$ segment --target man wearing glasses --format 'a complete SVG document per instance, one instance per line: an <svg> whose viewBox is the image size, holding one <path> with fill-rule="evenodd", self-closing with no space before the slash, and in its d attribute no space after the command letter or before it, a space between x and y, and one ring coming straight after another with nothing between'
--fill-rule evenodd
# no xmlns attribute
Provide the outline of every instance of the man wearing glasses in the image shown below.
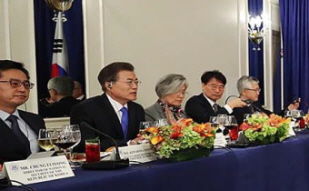
<svg viewBox="0 0 309 191"><path fill-rule="evenodd" d="M137 136L139 129L139 122L144 121L145 115L144 110L142 106L134 102L133 102L137 97L138 86L140 82L134 72L134 68L130 63L122 62L115 62L108 65L101 70L98 76L98 80L104 92L101 96L97 96L86 100L73 107L71 114L71 124L80 124L84 121L91 125L91 126L115 139L118 145L121 146L126 145L128 141L130 144L134 144L142 138ZM105 137L98 134L92 130L81 126L82 139L76 150L83 151L85 146L84 145L85 139L91 139L96 137L100 137L101 143L101 150L103 151L111 146L115 146L113 142Z"/></svg>
<svg viewBox="0 0 309 191"><path fill-rule="evenodd" d="M0 60L0 162L19 160L25 159L32 153L39 152L39 147L37 141L37 136L40 128L45 128L45 124L42 118L38 115L16 109L17 107L23 104L28 100L30 91L33 88L34 84L29 81L30 77L28 71L23 66L23 64L8 60Z"/></svg>
<svg viewBox="0 0 309 191"><path fill-rule="evenodd" d="M233 112L233 114L236 118L236 119L239 125L243 122L244 114L252 114L256 112L259 112L264 113L268 115L274 113L264 108L257 102L259 98L260 92L261 90L259 86L259 80L254 77L245 75L238 79L237 84L237 88L240 95L240 98L248 103L247 107L239 108L235 108ZM300 99L296 100L287 107L286 110L291 110L296 109L299 107ZM282 115L284 114L284 110L279 113Z"/></svg>
<svg viewBox="0 0 309 191"><path fill-rule="evenodd" d="M185 111L189 117L191 117L195 122L202 123L209 122L210 116L215 116L218 114L232 114L234 107L243 107L247 105L246 103L242 101L238 98L232 100L227 104L223 107L219 106L216 101L221 98L224 92L225 86L227 82L226 77L220 72L215 70L213 71L207 71L201 76L202 88L203 92L199 95L194 96L190 98L187 102L185 107Z"/></svg>

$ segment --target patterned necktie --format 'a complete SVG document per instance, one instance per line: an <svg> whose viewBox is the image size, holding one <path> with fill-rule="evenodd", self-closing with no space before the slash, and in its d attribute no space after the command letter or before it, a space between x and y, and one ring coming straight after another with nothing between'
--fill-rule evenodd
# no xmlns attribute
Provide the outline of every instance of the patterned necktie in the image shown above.
<svg viewBox="0 0 309 191"><path fill-rule="evenodd" d="M128 124L128 111L126 107L122 107L121 109L122 115L121 122L123 133L125 140L127 140Z"/></svg>
<svg viewBox="0 0 309 191"><path fill-rule="evenodd" d="M218 104L214 103L213 108L214 112L217 113L218 109Z"/></svg>
<svg viewBox="0 0 309 191"><path fill-rule="evenodd" d="M25 144L27 154L31 154L30 147L30 143L28 139L25 135L21 130L19 126L17 121L18 117L14 115L10 115L6 120L10 121L11 123L11 128L14 133L23 144L24 146Z"/></svg>

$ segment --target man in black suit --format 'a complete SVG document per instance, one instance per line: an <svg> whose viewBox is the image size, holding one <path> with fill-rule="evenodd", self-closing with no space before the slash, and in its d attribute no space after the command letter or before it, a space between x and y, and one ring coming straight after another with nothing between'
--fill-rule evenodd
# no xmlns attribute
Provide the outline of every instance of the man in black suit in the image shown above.
<svg viewBox="0 0 309 191"><path fill-rule="evenodd" d="M30 89L35 85L28 80L30 79L28 71L23 66L23 64L8 60L0 60L0 162L19 160L25 159L32 153L39 152L39 147L37 141L37 136L40 128L45 128L45 124L42 118L38 115L16 109L17 107L25 103L28 100Z"/></svg>
<svg viewBox="0 0 309 191"><path fill-rule="evenodd" d="M64 76L59 76L53 78L49 80L47 86L50 96L49 100L50 104L44 105L43 105L42 109L41 116L46 117L66 117L70 116L70 113L73 106L80 102L79 100L75 99L72 95L74 88L74 83L72 79L68 77Z"/></svg>
<svg viewBox="0 0 309 191"><path fill-rule="evenodd" d="M258 102L259 97L261 89L260 90L259 84L259 80L255 77L243 75L237 82L237 88L240 95L239 94L240 99L245 101L248 103L247 107L237 108L234 109L233 114L235 117L239 126L243 121L245 113L246 114L252 114L256 112L264 113L268 115L272 114L273 112L262 107ZM285 109L280 112L279 115L284 115L284 111L298 109L300 101L300 97L299 99L292 103Z"/></svg>
<svg viewBox="0 0 309 191"><path fill-rule="evenodd" d="M230 114L233 112L233 108L246 106L247 104L238 98L232 100L227 104L223 107L219 106L216 102L223 95L225 87L227 81L224 75L220 72L215 70L216 71L208 71L204 73L201 77L202 86L203 92L199 95L194 96L189 99L186 104L185 109L186 114L190 117L196 122L201 123L209 122L210 116L215 116L218 114Z"/></svg>
<svg viewBox="0 0 309 191"><path fill-rule="evenodd" d="M98 76L99 83L100 83L104 92L103 95L90 98L78 104L72 109L71 116L71 124L80 124L84 121L90 124L91 126L115 139L120 146L127 145L127 143L132 144L136 144L138 140L142 139L141 137L137 137L139 130L139 123L144 120L145 115L143 107L132 100L136 100L139 81L134 72L134 68L130 63L122 62L115 62L104 67L100 72ZM108 148L115 145L111 140L101 135L86 127L81 126L81 133L82 137L81 142L76 149L78 151L83 151L85 146L84 145L85 140L99 137L101 141L101 150L103 151Z"/></svg>

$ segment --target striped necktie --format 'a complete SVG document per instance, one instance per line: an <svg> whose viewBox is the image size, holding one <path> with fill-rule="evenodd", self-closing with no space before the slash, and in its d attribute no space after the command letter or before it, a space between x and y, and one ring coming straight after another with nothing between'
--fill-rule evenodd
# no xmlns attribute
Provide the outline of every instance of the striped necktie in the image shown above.
<svg viewBox="0 0 309 191"><path fill-rule="evenodd" d="M30 143L28 139L25 135L21 130L18 124L18 120L17 122L18 117L14 115L10 115L6 120L7 120L11 122L11 128L14 133L18 138L18 140L20 140L26 148L26 151L30 156L31 152L30 147Z"/></svg>
<svg viewBox="0 0 309 191"><path fill-rule="evenodd" d="M213 105L213 109L216 114L218 110L218 104L214 103Z"/></svg>

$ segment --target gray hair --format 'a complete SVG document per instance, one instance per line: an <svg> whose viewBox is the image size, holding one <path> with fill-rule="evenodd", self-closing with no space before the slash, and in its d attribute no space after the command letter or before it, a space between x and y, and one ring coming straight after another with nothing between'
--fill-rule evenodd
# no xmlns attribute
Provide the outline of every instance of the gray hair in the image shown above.
<svg viewBox="0 0 309 191"><path fill-rule="evenodd" d="M242 77L238 79L237 84L237 88L240 95L241 93L244 89L251 88L253 83L257 83L258 85L259 81L257 78L251 76L247 76L246 75L242 76Z"/></svg>
<svg viewBox="0 0 309 191"><path fill-rule="evenodd" d="M74 89L74 83L72 79L68 77L62 76L57 76L59 77L55 77L49 80L47 86L48 89L53 89L59 94L65 96L71 96Z"/></svg>
<svg viewBox="0 0 309 191"><path fill-rule="evenodd" d="M182 85L185 85L187 89L188 85L188 83L186 79L183 75L177 74L169 74L167 75L162 77L157 83L155 89L156 93L160 99L161 98L162 98L169 94L178 93Z"/></svg>

